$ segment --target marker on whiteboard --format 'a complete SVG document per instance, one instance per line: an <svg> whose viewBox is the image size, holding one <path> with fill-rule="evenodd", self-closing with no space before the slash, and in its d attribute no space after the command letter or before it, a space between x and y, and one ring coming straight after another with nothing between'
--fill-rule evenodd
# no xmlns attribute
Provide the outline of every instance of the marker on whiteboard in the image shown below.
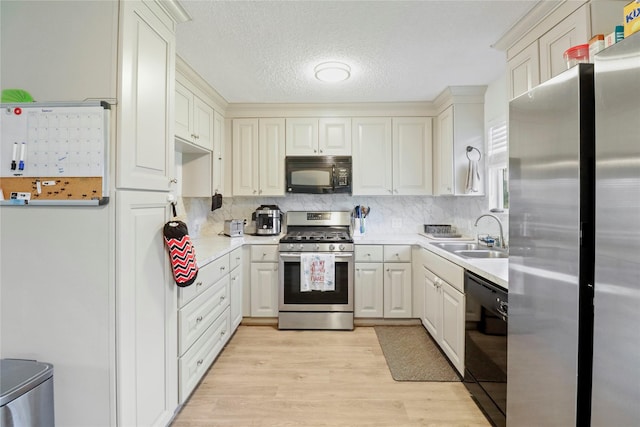
<svg viewBox="0 0 640 427"><path fill-rule="evenodd" d="M21 151L19 163L18 168L20 170L24 170L24 155L26 143L24 142L22 142L21 147Z"/></svg>
<svg viewBox="0 0 640 427"><path fill-rule="evenodd" d="M13 154L11 164L11 170L16 170L16 165L17 147L17 142L14 142L13 150Z"/></svg>

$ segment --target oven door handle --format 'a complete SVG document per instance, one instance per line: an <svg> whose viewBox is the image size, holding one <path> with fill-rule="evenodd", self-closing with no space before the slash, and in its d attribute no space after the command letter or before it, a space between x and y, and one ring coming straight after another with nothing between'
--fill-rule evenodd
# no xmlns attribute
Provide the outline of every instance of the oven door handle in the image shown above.
<svg viewBox="0 0 640 427"><path fill-rule="evenodd" d="M284 259L300 259L303 252L299 252L295 253L280 253L280 257ZM335 258L353 258L353 254L349 253L347 254L341 253L338 253L334 254Z"/></svg>

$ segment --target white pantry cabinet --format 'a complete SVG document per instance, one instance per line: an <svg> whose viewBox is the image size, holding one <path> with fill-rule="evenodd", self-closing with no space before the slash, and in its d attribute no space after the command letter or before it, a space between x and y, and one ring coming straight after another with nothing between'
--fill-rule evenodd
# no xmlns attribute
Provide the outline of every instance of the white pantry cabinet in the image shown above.
<svg viewBox="0 0 640 427"><path fill-rule="evenodd" d="M171 419L177 404L177 321L176 317L177 289L171 272L162 232L163 224L171 218L167 201L167 193L118 190L116 196L118 222L116 236L117 270L115 294L118 318L117 324L117 356L116 360L117 374L116 392L118 412L118 425L166 425Z"/></svg>
<svg viewBox="0 0 640 427"><path fill-rule="evenodd" d="M324 155L347 156L351 155L351 118L286 118L286 156Z"/></svg>
<svg viewBox="0 0 640 427"><path fill-rule="evenodd" d="M278 245L252 245L251 250L251 317L278 317L278 294L279 272L278 266L279 256Z"/></svg>
<svg viewBox="0 0 640 427"><path fill-rule="evenodd" d="M353 164L353 195L432 195L432 119L427 117L403 117L385 118L352 118Z"/></svg>
<svg viewBox="0 0 640 427"><path fill-rule="evenodd" d="M233 196L284 196L285 192L284 163L285 155L285 119L233 119Z"/></svg>

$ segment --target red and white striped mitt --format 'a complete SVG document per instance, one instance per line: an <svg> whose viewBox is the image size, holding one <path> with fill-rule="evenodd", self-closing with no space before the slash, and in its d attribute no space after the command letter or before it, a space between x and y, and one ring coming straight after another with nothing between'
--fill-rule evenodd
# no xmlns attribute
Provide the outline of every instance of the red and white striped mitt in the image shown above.
<svg viewBox="0 0 640 427"><path fill-rule="evenodd" d="M198 271L195 255L195 251L189 236L187 225L181 221L174 220L166 223L163 232L165 241L169 251L172 268L175 281L178 286L183 287L191 285L196 279Z"/></svg>

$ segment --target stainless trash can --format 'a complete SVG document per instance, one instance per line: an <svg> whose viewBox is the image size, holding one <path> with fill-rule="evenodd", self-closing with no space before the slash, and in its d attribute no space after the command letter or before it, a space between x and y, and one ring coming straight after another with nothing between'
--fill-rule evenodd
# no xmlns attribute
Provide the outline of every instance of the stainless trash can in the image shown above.
<svg viewBox="0 0 640 427"><path fill-rule="evenodd" d="M54 413L53 386L53 366L47 363L43 363L31 360L13 359L0 359L0 427L51 427L55 426Z"/></svg>

